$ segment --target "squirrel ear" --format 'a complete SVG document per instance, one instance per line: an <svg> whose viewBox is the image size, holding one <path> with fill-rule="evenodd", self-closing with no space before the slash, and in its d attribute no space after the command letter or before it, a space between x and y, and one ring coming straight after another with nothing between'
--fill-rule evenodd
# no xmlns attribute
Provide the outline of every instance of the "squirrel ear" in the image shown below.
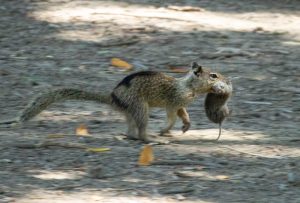
<svg viewBox="0 0 300 203"><path fill-rule="evenodd" d="M193 71L196 76L200 76L200 75L203 71L202 66L198 65L198 63L196 62L192 62L192 65L191 66Z"/></svg>

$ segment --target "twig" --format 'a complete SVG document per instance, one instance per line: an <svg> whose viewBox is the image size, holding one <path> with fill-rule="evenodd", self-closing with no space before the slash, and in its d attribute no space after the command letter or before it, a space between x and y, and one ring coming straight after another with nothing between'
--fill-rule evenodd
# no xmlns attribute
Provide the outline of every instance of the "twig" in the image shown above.
<svg viewBox="0 0 300 203"><path fill-rule="evenodd" d="M276 75L283 76L294 76L299 77L300 75L295 73L290 74L286 72L282 71L275 71L272 69L266 69L267 71Z"/></svg>
<svg viewBox="0 0 300 203"><path fill-rule="evenodd" d="M186 172L176 171L175 170L174 174L179 177L185 178L189 178L194 177L194 175Z"/></svg>
<svg viewBox="0 0 300 203"><path fill-rule="evenodd" d="M86 145L75 143L66 143L58 142L46 141L42 143L38 146L41 147L43 147L47 148L45 147L57 146L67 148L75 148L86 149L87 147Z"/></svg>
<svg viewBox="0 0 300 203"><path fill-rule="evenodd" d="M46 141L44 142L43 142L35 144L16 144L15 146L19 148L31 149L38 148L45 148L53 146L61 147L66 148L72 148L87 149L87 146L82 144L74 143L66 143L60 142Z"/></svg>
<svg viewBox="0 0 300 203"><path fill-rule="evenodd" d="M20 123L18 121L17 119L12 119L10 120L4 120L0 121L0 127L3 127L8 128L14 126L15 126Z"/></svg>
<svg viewBox="0 0 300 203"><path fill-rule="evenodd" d="M101 12L97 12L97 14L102 15L120 16L121 16L141 18L151 18L167 20L180 21L185 22L194 23L196 22L192 20L182 19L179 18L174 16L175 17L171 16L170 17L166 16L160 16L158 15L154 16L150 16L144 13L145 14L135 14L119 13L115 13Z"/></svg>
<svg viewBox="0 0 300 203"><path fill-rule="evenodd" d="M81 187L89 184L85 183L83 184L69 185L65 185L55 186L48 189L57 190L68 190Z"/></svg>
<svg viewBox="0 0 300 203"><path fill-rule="evenodd" d="M121 46L127 45L131 45L139 42L139 39L123 39L123 40L118 42L114 42L108 43L110 42L104 43L96 43L97 46L106 47Z"/></svg>
<svg viewBox="0 0 300 203"><path fill-rule="evenodd" d="M119 192L131 190L137 190L134 188L109 188L101 191L108 192Z"/></svg>
<svg viewBox="0 0 300 203"><path fill-rule="evenodd" d="M176 188L169 190L165 190L167 191L160 190L161 193L166 194L173 194L188 193L193 192L195 189L191 187L185 187L183 188Z"/></svg>
<svg viewBox="0 0 300 203"><path fill-rule="evenodd" d="M221 147L231 150L235 151L240 153L249 155L263 158L276 159L282 159L283 157L270 156L266 156L254 153L242 151L231 147L225 146L221 146Z"/></svg>
<svg viewBox="0 0 300 203"><path fill-rule="evenodd" d="M251 104L264 105L272 105L272 103L271 102L267 102L253 101L243 101L243 103L247 104Z"/></svg>
<svg viewBox="0 0 300 203"><path fill-rule="evenodd" d="M189 161L183 160L157 160L159 161L155 161L151 164L154 165L201 165L204 163L197 161L191 161L187 160Z"/></svg>
<svg viewBox="0 0 300 203"><path fill-rule="evenodd" d="M180 184L189 183L192 181L188 180L184 180L180 179L181 180L174 180L168 181L164 181L160 183L161 187L163 185L168 185L177 184L175 183Z"/></svg>
<svg viewBox="0 0 300 203"><path fill-rule="evenodd" d="M292 142L296 142L300 141L300 139L296 139L298 138L294 139L291 139L286 141Z"/></svg>
<svg viewBox="0 0 300 203"><path fill-rule="evenodd" d="M199 11L203 11L203 9L198 7L186 6L181 7L183 6L168 6L167 9L172 10L186 12L192 12Z"/></svg>
<svg viewBox="0 0 300 203"><path fill-rule="evenodd" d="M290 87L282 87L278 89L281 91L290 92L300 94L300 88Z"/></svg>

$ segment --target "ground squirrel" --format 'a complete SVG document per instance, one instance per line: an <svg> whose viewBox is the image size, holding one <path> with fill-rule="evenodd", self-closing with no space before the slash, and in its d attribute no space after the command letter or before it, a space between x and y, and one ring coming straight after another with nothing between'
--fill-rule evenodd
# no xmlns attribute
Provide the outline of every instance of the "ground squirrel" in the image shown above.
<svg viewBox="0 0 300 203"><path fill-rule="evenodd" d="M174 126L177 116L181 118L183 122L182 132L188 131L190 124L189 116L185 108L189 104L200 94L211 93L219 93L226 89L227 79L220 74L211 72L207 69L203 68L194 61L191 66L191 70L183 77L179 78L175 78L156 71L143 71L134 73L127 76L120 82L116 86L111 93L94 93L81 90L65 88L46 93L39 96L29 104L17 119L2 123L17 123L26 121L32 118L45 109L51 104L55 102L72 99L81 100L91 100L102 103L109 104L125 114L128 126L127 137L141 140L148 143L151 139L147 136L146 129L148 121L149 107L158 107L166 109L168 123L166 127L161 130L161 135L165 134ZM214 103L220 103L209 97L209 102ZM207 114L212 121L216 120L210 114ZM207 105L206 108L214 107L219 104L214 105ZM218 97L214 99L220 100Z"/></svg>

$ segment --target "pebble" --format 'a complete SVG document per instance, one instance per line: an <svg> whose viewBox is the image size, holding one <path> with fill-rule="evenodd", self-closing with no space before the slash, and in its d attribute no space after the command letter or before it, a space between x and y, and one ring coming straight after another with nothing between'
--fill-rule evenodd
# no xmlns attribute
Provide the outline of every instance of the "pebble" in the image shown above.
<svg viewBox="0 0 300 203"><path fill-rule="evenodd" d="M288 184L289 183L293 185L300 185L300 174L296 174L295 172L288 172L287 177Z"/></svg>
<svg viewBox="0 0 300 203"><path fill-rule="evenodd" d="M94 178L101 178L103 177L103 173L102 166L96 166L94 167L90 167L87 171L89 177Z"/></svg>
<svg viewBox="0 0 300 203"><path fill-rule="evenodd" d="M287 189L287 185L285 184L279 184L278 186L279 190L286 190Z"/></svg>
<svg viewBox="0 0 300 203"><path fill-rule="evenodd" d="M11 163L14 162L10 159L0 159L0 163Z"/></svg>
<svg viewBox="0 0 300 203"><path fill-rule="evenodd" d="M182 201L186 199L186 197L184 197L184 196L180 194L176 194L175 197L177 200Z"/></svg>

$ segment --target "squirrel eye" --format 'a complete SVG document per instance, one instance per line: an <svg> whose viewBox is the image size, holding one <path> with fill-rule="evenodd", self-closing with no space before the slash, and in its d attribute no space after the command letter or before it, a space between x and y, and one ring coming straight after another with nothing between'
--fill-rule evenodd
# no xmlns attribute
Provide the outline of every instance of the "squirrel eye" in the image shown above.
<svg viewBox="0 0 300 203"><path fill-rule="evenodd" d="M210 73L210 77L213 79L219 78L217 77L219 76L215 73Z"/></svg>

